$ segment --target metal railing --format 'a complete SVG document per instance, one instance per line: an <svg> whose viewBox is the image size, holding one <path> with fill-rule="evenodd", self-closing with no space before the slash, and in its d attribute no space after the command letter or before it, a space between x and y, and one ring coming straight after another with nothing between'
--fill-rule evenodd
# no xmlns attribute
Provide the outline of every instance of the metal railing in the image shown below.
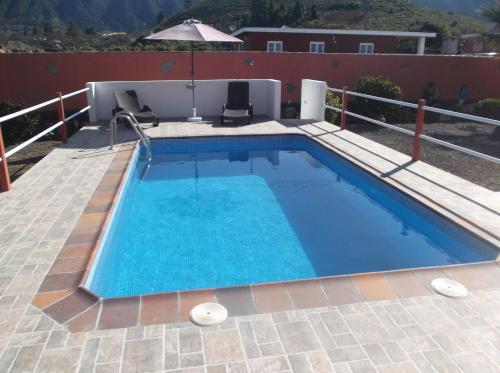
<svg viewBox="0 0 500 373"><path fill-rule="evenodd" d="M420 154L421 140L425 140L432 143L465 153L485 160L500 164L500 159L483 153L448 142L423 134L424 127L425 113L427 111L491 125L500 126L500 121L494 119L456 112L429 106L426 105L426 101L422 99L418 101L418 104L375 96L365 94L352 91L348 91L346 86L342 89L327 87L327 90L337 93L341 93L342 97L342 108L334 107L325 103L325 108L341 113L341 129L346 129L346 116L350 116L370 122L414 137L412 156L413 161L419 160ZM355 96L410 108L417 109L416 127L414 131L409 130L368 117L351 112L347 110L348 96Z"/></svg>
<svg viewBox="0 0 500 373"><path fill-rule="evenodd" d="M87 92L90 88L86 88L63 95L59 92L57 92L58 97L16 112L0 117L0 191L7 191L11 189L10 176L9 176L7 160L8 158L59 127L61 139L63 143L67 143L67 130L66 123L85 112L89 110L92 106L87 106L77 112L66 118L65 115L64 100L81 94ZM2 129L2 123L54 104L58 104L57 108L58 114L58 122L36 135L6 152L3 140Z"/></svg>
<svg viewBox="0 0 500 373"><path fill-rule="evenodd" d="M151 141L149 136L145 133L140 124L133 113L129 112L131 111L122 110L113 117L110 122L110 150L113 150L114 145L117 141L117 123L118 119L122 118L128 121L138 136L141 142L146 149L147 155L148 165L150 165L152 158Z"/></svg>

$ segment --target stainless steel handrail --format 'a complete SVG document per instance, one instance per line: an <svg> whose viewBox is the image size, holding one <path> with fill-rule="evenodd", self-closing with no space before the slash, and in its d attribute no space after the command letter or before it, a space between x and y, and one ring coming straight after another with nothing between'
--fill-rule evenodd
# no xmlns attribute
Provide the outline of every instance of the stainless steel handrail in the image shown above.
<svg viewBox="0 0 500 373"><path fill-rule="evenodd" d="M117 126L117 120L120 118L127 120L138 136L141 142L146 149L147 153L148 164L152 162L152 157L151 142L149 137L143 130L136 118L131 112L127 111L120 111L111 119L110 124L110 137L110 149L113 149L114 143L116 142Z"/></svg>

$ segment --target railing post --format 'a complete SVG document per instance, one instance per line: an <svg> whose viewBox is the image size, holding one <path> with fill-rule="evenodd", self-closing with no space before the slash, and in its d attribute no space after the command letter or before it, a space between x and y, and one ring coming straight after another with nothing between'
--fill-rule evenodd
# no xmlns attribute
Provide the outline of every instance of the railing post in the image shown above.
<svg viewBox="0 0 500 373"><path fill-rule="evenodd" d="M347 92L348 88L347 86L343 86L342 97L342 103L341 122L341 129L344 130L346 129L346 114L348 103L348 96Z"/></svg>
<svg viewBox="0 0 500 373"><path fill-rule="evenodd" d="M414 141L412 159L414 161L418 161L420 156L421 139L420 136L422 134L424 127L425 112L424 107L426 104L426 100L420 99L418 102L417 117L414 137Z"/></svg>
<svg viewBox="0 0 500 373"><path fill-rule="evenodd" d="M8 191L11 189L10 178L8 170L7 160L6 158L2 132L2 127L0 124L0 159L1 157L0 164L0 191L4 191L2 192Z"/></svg>
<svg viewBox="0 0 500 373"><path fill-rule="evenodd" d="M58 97L59 95L58 112L58 120L61 121L65 121L65 116L64 106L63 101L62 94L61 92L57 92ZM65 122L61 125L60 129L60 133L61 139L63 143L67 143L67 129L66 124Z"/></svg>

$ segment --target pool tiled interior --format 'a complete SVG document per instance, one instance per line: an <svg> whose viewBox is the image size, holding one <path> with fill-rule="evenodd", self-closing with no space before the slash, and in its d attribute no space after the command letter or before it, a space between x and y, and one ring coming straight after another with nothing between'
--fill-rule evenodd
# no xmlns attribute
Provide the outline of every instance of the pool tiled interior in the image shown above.
<svg viewBox="0 0 500 373"><path fill-rule="evenodd" d="M106 129L88 126L48 156L14 184L14 192L0 195L0 371L145 371L230 372L234 371L355 372L500 371L500 268L497 262L482 264L335 277L303 281L173 293L114 299L99 299L81 287L92 262L94 252L133 150L132 135L125 129L120 130L121 145L113 151L106 150ZM249 134L303 133L319 140L338 135L337 128L326 123L282 122L265 121L240 128L216 128L208 124L165 123L149 131L152 136L167 137ZM474 209L463 221L493 243L499 224L498 194L462 181L461 191L475 190L476 206L487 200L489 209ZM188 322L189 310L204 301L218 301L228 308L230 318L219 327L199 329ZM433 293L428 285L435 277L449 277L464 283L472 292L467 298L460 300L447 299ZM348 155L367 165L358 147L368 146L375 155L381 146L342 130L349 141L357 140ZM452 217L460 215L461 206L445 212ZM330 142L339 149L344 144L336 137ZM437 199L447 209L447 201L428 194L429 200ZM439 176L447 173L429 168ZM496 220L491 218L491 210L497 212ZM454 204L457 193L449 199ZM416 195L423 192L415 187Z"/></svg>

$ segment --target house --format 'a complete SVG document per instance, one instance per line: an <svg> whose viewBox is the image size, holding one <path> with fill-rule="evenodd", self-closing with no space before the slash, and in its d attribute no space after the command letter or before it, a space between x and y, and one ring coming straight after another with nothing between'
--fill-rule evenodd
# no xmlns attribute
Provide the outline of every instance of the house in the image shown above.
<svg viewBox="0 0 500 373"><path fill-rule="evenodd" d="M483 34L479 33L471 33L469 34L465 34L460 37L448 37L443 40L441 52L443 54L451 55L462 54L483 54L493 52L494 48L492 44Z"/></svg>
<svg viewBox="0 0 500 373"><path fill-rule="evenodd" d="M243 49L249 51L290 52L333 53L360 53L364 54L379 53L397 53L398 43L403 40L415 40L417 44L417 54L424 55L426 38L435 38L437 34L426 32L384 31L366 30L315 29L297 28L284 27L279 28L263 27L243 27L232 34L244 41Z"/></svg>

